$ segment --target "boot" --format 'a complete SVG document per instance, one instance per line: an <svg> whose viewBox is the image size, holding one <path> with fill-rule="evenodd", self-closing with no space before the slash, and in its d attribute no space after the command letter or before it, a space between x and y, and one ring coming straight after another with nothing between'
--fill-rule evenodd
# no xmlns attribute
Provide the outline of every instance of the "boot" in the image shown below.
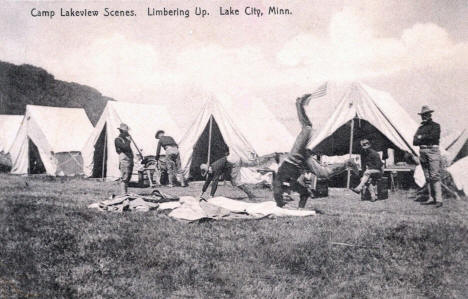
<svg viewBox="0 0 468 299"><path fill-rule="evenodd" d="M427 187L426 187L428 191L428 199L420 204L426 205L433 204L435 203L433 195L433 189L434 191L433 183L431 182L427 182ZM426 181L428 181L427 178Z"/></svg>
<svg viewBox="0 0 468 299"><path fill-rule="evenodd" d="M377 201L377 188L376 184L375 187L373 184L369 184L368 188L370 196L370 201L373 202Z"/></svg>
<svg viewBox="0 0 468 299"><path fill-rule="evenodd" d="M276 194L276 196L274 193L274 197L277 207L281 207L280 208L284 207L286 203L284 201L281 195L280 194Z"/></svg>
<svg viewBox="0 0 468 299"><path fill-rule="evenodd" d="M246 193L249 199L254 199L255 197L255 196L251 190L245 185L241 185L237 187L242 190L245 194Z"/></svg>
<svg viewBox="0 0 468 299"><path fill-rule="evenodd" d="M173 183L174 179L173 174L169 173L168 173L168 187L173 187L174 185Z"/></svg>
<svg viewBox="0 0 468 299"><path fill-rule="evenodd" d="M120 193L121 195L125 195L128 194L128 184L124 182L120 182Z"/></svg>
<svg viewBox="0 0 468 299"><path fill-rule="evenodd" d="M161 173L157 168L153 174L153 178L155 186L161 186Z"/></svg>
<svg viewBox="0 0 468 299"><path fill-rule="evenodd" d="M433 183L434 191L434 199L436 206L437 207L441 207L443 204L442 190L441 183L440 181L437 181Z"/></svg>
<svg viewBox="0 0 468 299"><path fill-rule="evenodd" d="M417 190L413 196L414 197L416 202L423 202L430 198L430 194L426 193L428 192L427 183L423 187L418 190Z"/></svg>
<svg viewBox="0 0 468 299"><path fill-rule="evenodd" d="M184 178L183 174L178 174L176 178L177 178L178 182L179 182L181 187L187 187L187 185Z"/></svg>
<svg viewBox="0 0 468 299"><path fill-rule="evenodd" d="M305 208L305 206L307 202L309 196L307 195L300 195L300 199L299 201L298 208L301 209Z"/></svg>

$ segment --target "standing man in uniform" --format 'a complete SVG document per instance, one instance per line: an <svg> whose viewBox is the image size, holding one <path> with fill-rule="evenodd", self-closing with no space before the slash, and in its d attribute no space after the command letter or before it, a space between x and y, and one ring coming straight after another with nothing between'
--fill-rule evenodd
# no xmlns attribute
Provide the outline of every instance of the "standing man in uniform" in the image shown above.
<svg viewBox="0 0 468 299"><path fill-rule="evenodd" d="M441 175L441 156L439 148L440 132L441 132L440 125L432 120L432 114L435 110L430 109L427 105L423 105L420 114L422 121L414 137L413 144L415 146L419 146L420 150L420 162L423 169L429 194L429 199L422 204L435 204L436 207L440 207L443 205L442 200Z"/></svg>
<svg viewBox="0 0 468 299"><path fill-rule="evenodd" d="M360 142L362 150L361 155L361 167L363 171L363 175L361 179L360 184L355 188L351 190L356 193L360 193L365 185L371 177L376 178L381 178L383 173L383 163L381 159L379 154L372 148L369 139L362 139ZM369 188L372 202L377 199L377 195L374 188Z"/></svg>
<svg viewBox="0 0 468 299"><path fill-rule="evenodd" d="M181 186L185 187L186 186L185 182L181 168L181 163L178 146L174 139L170 136L165 136L165 132L162 130L158 130L155 136L155 138L159 140L157 147L156 156L156 161L159 161L160 155L161 147L165 150L166 156L166 162L168 173L169 187L172 187L174 182L174 176L180 182Z"/></svg>
<svg viewBox="0 0 468 299"><path fill-rule="evenodd" d="M131 142L129 132L128 134L129 128L127 124L121 123L118 129L120 132L119 136L114 140L116 151L119 155L119 168L121 173L120 184L121 195L128 194L128 184L131 178L134 164L134 160L133 152L131 148Z"/></svg>

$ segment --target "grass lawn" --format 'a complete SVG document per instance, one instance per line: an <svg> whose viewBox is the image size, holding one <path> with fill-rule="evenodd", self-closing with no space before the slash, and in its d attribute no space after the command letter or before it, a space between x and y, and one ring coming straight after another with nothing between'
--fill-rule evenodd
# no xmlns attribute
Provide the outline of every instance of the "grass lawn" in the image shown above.
<svg viewBox="0 0 468 299"><path fill-rule="evenodd" d="M138 298L208 298L230 297L279 298L317 297L338 298L360 297L375 298L405 297L410 298L468 298L468 258L467 200L448 199L440 210L430 206L422 206L408 198L405 192L391 193L388 200L373 203L360 201L356 194L333 189L329 198L309 200L307 207L320 209L326 214L305 218L284 218L256 220L216 221L190 224L176 221L156 212L119 214L95 211L87 208L90 203L105 199L119 188L117 184L78 179L56 179L23 177L0 174L0 297L28 297L51 298L59 297ZM201 185L195 184L187 188L161 189L169 193L180 195L198 195ZM218 188L218 194L234 198L242 197L241 193L226 185ZM272 200L271 192L257 189L256 194L263 196L263 200ZM136 193L149 193L150 189L131 189ZM336 243L352 244L357 246L340 245Z"/></svg>

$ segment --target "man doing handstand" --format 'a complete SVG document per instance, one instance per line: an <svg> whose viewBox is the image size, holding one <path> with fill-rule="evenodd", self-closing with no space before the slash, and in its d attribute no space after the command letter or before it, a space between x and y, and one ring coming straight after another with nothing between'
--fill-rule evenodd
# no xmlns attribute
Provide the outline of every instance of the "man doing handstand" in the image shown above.
<svg viewBox="0 0 468 299"><path fill-rule="evenodd" d="M251 199L255 197L253 193L249 190L247 186L240 181L240 170L241 166L255 166L257 163L257 161L250 162L245 162L235 155L231 154L227 154L227 155L217 160L208 166L207 164L201 164L200 168L202 176L206 176L206 179L202 189L202 193L200 195L200 199L204 199L203 196L211 182L211 189L210 196L213 197L216 192L218 183L221 177L224 176L224 178L230 177L232 185L238 188L247 194L248 198Z"/></svg>
<svg viewBox="0 0 468 299"><path fill-rule="evenodd" d="M274 198L278 207L284 206L283 194L289 190L298 192L300 196L299 208L304 208L309 197L310 193L305 186L301 185L297 180L304 172L308 171L321 178L330 178L350 168L357 174L358 169L356 164L351 158L339 165L335 166L323 166L312 156L312 152L306 147L312 136L312 124L306 114L304 108L310 95L307 94L296 100L296 105L299 121L302 127L301 131L297 137L291 150L285 159L281 164L275 177L273 184L273 188Z"/></svg>

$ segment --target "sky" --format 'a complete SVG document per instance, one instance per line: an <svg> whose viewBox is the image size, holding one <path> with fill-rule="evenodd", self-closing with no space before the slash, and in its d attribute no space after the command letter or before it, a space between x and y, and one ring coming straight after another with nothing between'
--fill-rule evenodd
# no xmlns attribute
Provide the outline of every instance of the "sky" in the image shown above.
<svg viewBox="0 0 468 299"><path fill-rule="evenodd" d="M2 2L0 13L0 60L17 64L28 63L44 68L58 79L88 85L117 100L167 105L176 121L184 128L190 125L207 96L219 97L229 105L241 105L252 100L262 100L293 134L298 131L298 124L293 105L295 98L312 91L324 81L361 81L373 87L387 91L417 120L421 105L427 104L435 109L434 119L441 123L444 133L468 126L468 107L468 4L464 1L397 0L323 1L301 1L251 0L247 1L187 0L183 1L155 0L151 1L77 1ZM137 17L59 17L60 9L98 9L102 15L104 7L115 9L134 9ZM190 17L155 17L146 15L147 7L190 9ZM291 15L274 16L266 14L270 5L290 9ZM219 6L239 8L241 16L219 16ZM30 16L33 8L40 10L55 10L55 18ZM265 14L261 17L242 15L246 6L260 8ZM211 14L203 18L193 14L195 6L205 9Z"/></svg>

